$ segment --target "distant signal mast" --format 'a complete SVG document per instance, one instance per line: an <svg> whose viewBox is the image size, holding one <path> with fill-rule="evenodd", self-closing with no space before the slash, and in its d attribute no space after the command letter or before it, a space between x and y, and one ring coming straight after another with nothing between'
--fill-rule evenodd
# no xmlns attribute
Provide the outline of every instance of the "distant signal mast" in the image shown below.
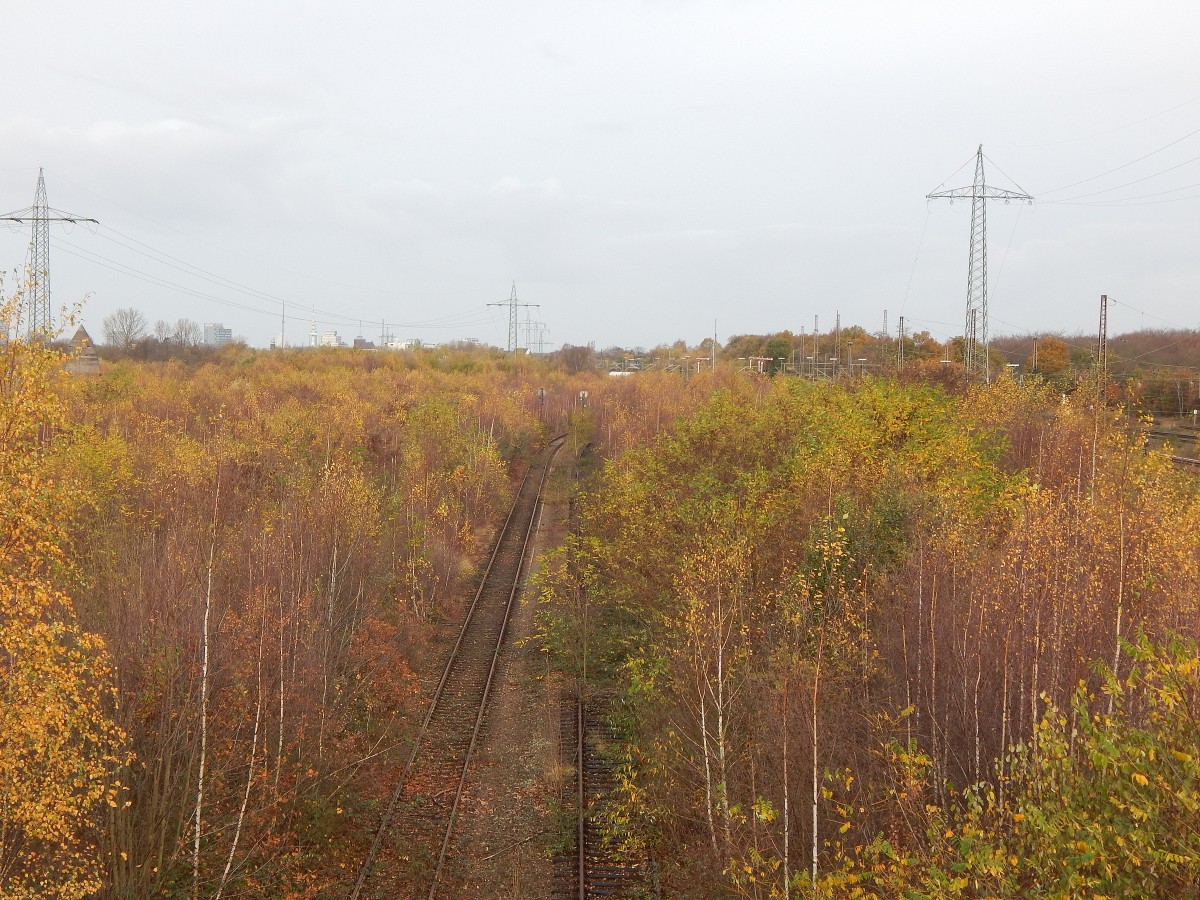
<svg viewBox="0 0 1200 900"><path fill-rule="evenodd" d="M48 207L43 171L40 167L33 206L0 216L0 221L22 224L31 222L31 240L26 275L28 283L28 335L49 337L53 331L50 301L49 274L49 227L51 222L62 222L100 224L95 219L83 217Z"/></svg>
<svg viewBox="0 0 1200 900"><path fill-rule="evenodd" d="M972 213L966 308L964 330L964 366L968 374L980 373L986 381L990 381L987 268L987 240L986 207L987 200L1017 201L1032 202L1034 198L1022 190L1013 191L996 188L985 183L983 145L979 145L976 156L975 176L972 186L932 192L926 195L928 199L972 199Z"/></svg>

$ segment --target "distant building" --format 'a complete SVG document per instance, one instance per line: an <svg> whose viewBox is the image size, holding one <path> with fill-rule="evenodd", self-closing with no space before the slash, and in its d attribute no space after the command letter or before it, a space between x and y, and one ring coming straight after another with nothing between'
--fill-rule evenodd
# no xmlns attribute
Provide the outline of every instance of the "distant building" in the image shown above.
<svg viewBox="0 0 1200 900"><path fill-rule="evenodd" d="M100 376L100 361L98 353L86 329L81 324L69 342L69 346L74 356L66 365L66 371L72 374L88 376Z"/></svg>
<svg viewBox="0 0 1200 900"><path fill-rule="evenodd" d="M327 330L322 336L320 340L320 346L325 347L344 347L345 345L339 336L336 330Z"/></svg>
<svg viewBox="0 0 1200 900"><path fill-rule="evenodd" d="M376 349L374 342L359 336L354 339L353 344L353 349L361 350L362 349Z"/></svg>
<svg viewBox="0 0 1200 900"><path fill-rule="evenodd" d="M226 327L220 323L204 323L203 329L204 335L203 339L205 345L218 347L226 345L232 341L232 329Z"/></svg>

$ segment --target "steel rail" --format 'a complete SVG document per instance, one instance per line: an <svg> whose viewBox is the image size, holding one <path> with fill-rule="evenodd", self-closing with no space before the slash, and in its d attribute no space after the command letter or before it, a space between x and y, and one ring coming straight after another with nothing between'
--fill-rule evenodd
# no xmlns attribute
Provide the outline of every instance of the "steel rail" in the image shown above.
<svg viewBox="0 0 1200 900"><path fill-rule="evenodd" d="M519 558L489 668L470 741L465 754L433 878L428 895L428 900L435 899L456 822L458 810L464 791L468 770L483 724L492 685L501 655L514 602L522 586L522 575L528 556L531 539L536 527L542 492L555 456L563 443L563 439L557 437L550 445L547 458L543 466L529 521L525 533Z"/></svg>
<svg viewBox="0 0 1200 900"><path fill-rule="evenodd" d="M577 862L578 900L586 900L587 892L586 835L585 760L585 731L583 689L581 684L576 703L576 735L577 739L576 756L577 774L576 778L577 830L576 836L577 846Z"/></svg>
<svg viewBox="0 0 1200 900"><path fill-rule="evenodd" d="M432 721L441 708L446 687L459 656L465 638L476 623L480 600L486 588L517 511L522 504L522 496L533 470L532 465L524 474L505 519L498 531L485 568L443 670L405 765L390 798L389 803L378 826L366 859L360 869L350 900L358 900L371 871L383 841L389 829L404 788L423 747ZM543 468L530 519L531 526L536 521L541 492L553 459L564 439L559 437L550 442L548 456ZM520 573L523 566L518 563L513 590L520 584ZM507 627L508 611L500 630L502 640ZM528 526L521 556L527 552ZM486 693L481 705L480 716L486 701ZM459 800L455 797L455 808Z"/></svg>
<svg viewBox="0 0 1200 900"><path fill-rule="evenodd" d="M645 860L632 859L610 843L595 820L615 788L618 773L602 748L618 739L612 728L581 699L582 685L580 691L562 706L560 751L564 765L571 760L575 773L570 795L576 810L572 852L564 852L556 857L552 897L558 900L583 900L632 896L645 889Z"/></svg>

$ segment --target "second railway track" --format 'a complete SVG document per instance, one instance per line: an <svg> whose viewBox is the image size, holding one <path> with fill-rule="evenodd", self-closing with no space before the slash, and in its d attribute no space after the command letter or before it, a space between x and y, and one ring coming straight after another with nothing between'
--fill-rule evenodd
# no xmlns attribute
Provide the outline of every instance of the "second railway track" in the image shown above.
<svg viewBox="0 0 1200 900"><path fill-rule="evenodd" d="M530 465L493 549L480 583L446 663L410 755L376 831L369 854L361 868L350 899L455 896L452 885L458 881L454 841L464 789L468 782L471 762L485 719L510 616L520 588L543 486L554 457L562 442L559 438Z"/></svg>

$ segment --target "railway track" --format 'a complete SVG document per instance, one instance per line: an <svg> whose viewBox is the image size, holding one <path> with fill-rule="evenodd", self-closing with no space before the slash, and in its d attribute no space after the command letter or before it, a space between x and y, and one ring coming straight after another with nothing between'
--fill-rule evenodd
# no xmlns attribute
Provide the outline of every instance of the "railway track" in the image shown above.
<svg viewBox="0 0 1200 900"><path fill-rule="evenodd" d="M484 723L511 612L519 592L544 484L555 454L562 444L560 437L529 467L495 543L479 585L449 655L408 760L375 833L372 845L359 874L350 900L374 898L458 896L452 887L458 880L454 839L473 754Z"/></svg>
<svg viewBox="0 0 1200 900"><path fill-rule="evenodd" d="M1149 428L1144 431L1149 436L1165 440L1172 440L1181 443L1193 444L1197 442L1197 436L1195 433L1175 431L1164 429Z"/></svg>
<svg viewBox="0 0 1200 900"><path fill-rule="evenodd" d="M574 810L575 826L571 850L560 854L554 859L554 881L551 896L557 900L587 900L591 898L616 898L630 896L634 890L643 886L644 867L624 857L607 841L595 819L617 778L613 765L603 750L616 740L610 726L590 712L577 697L564 704L560 735L560 752L564 766L574 771L568 803Z"/></svg>
<svg viewBox="0 0 1200 900"><path fill-rule="evenodd" d="M1171 442L1178 445L1189 445L1193 446L1198 442L1196 433L1181 432L1164 429L1149 428L1144 431L1148 438L1153 438L1163 442ZM1194 457L1174 454L1169 458L1177 465L1187 468L1195 468L1200 467L1200 460Z"/></svg>

